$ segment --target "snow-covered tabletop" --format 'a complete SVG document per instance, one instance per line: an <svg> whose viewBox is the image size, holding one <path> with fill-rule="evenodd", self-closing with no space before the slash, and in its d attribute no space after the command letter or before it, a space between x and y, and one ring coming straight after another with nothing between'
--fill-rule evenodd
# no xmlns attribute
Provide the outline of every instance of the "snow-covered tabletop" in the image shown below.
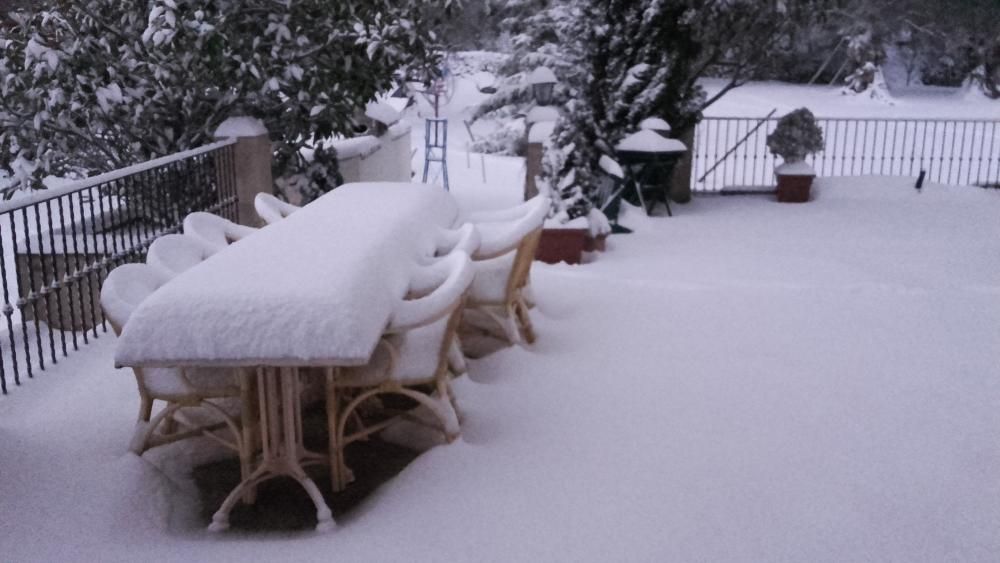
<svg viewBox="0 0 1000 563"><path fill-rule="evenodd" d="M433 251L435 235L455 222L458 212L454 199L439 187L401 183L357 183L340 187L287 218L233 244L164 285L137 308L124 328L116 350L116 363L121 366L252 365L356 365L367 361L398 304L406 294L417 263Z"/></svg>

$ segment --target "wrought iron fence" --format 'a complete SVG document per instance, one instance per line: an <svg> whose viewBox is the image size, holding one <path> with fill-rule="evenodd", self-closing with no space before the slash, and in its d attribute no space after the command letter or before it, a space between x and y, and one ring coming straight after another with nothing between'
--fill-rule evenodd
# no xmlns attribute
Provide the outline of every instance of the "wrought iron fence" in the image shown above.
<svg viewBox="0 0 1000 563"><path fill-rule="evenodd" d="M916 177L925 169L928 180L943 183L1000 187L1000 120L837 118L816 118L824 134L825 150L808 159L819 176L883 175ZM713 192L732 187L749 188L774 185L773 169L781 162L767 150L766 140L777 124L778 118L711 117L702 121L695 131L692 183L692 191Z"/></svg>
<svg viewBox="0 0 1000 563"><path fill-rule="evenodd" d="M98 301L101 284L110 270L123 263L144 260L149 245L159 236L180 231L183 219L190 211L208 211L238 220L233 146L236 140L228 140L83 180L62 187L35 192L0 204L0 280L3 300L0 327L0 393L7 395L9 384L17 385L109 330Z"/></svg>

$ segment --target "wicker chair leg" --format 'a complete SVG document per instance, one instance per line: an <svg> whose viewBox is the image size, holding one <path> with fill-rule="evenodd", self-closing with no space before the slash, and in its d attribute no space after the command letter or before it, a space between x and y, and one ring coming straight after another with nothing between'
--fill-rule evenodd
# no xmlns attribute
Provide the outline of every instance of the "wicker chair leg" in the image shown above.
<svg viewBox="0 0 1000 563"><path fill-rule="evenodd" d="M146 396L142 396L141 399L140 408L138 418L139 422L149 422L152 414L153 402L151 398Z"/></svg>
<svg viewBox="0 0 1000 563"><path fill-rule="evenodd" d="M536 337L530 317L528 307L523 300L518 300L512 307L512 313L517 319L519 334L525 343L532 344L536 341Z"/></svg>
<svg viewBox="0 0 1000 563"><path fill-rule="evenodd" d="M180 405L174 404L170 404L161 411L147 423L141 423L137 425L136 434L132 437L131 447L132 451L140 456L154 445L152 442L157 429L166 419L172 418L173 414L180 408Z"/></svg>
<svg viewBox="0 0 1000 563"><path fill-rule="evenodd" d="M162 423L161 428L162 434L165 436L169 436L176 433L178 430L178 423L174 416L167 417Z"/></svg>

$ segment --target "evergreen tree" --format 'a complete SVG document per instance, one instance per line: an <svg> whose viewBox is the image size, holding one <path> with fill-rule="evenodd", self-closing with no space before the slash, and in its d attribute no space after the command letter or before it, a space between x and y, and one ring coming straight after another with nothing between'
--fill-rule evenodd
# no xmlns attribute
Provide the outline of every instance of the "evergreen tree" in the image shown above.
<svg viewBox="0 0 1000 563"><path fill-rule="evenodd" d="M569 105L556 128L554 144L561 150L551 151L543 168L549 184L567 203L563 206L570 217L586 214L600 188L599 159L602 154L613 155L613 147L647 117L664 117L682 136L696 125L704 109L732 90L758 75L792 29L813 17L826 2L805 0L790 5L780 0L730 0L724 3L711 0L589 0L572 31L580 40L582 65L580 98ZM709 98L697 81L712 74L727 79L720 91Z"/></svg>

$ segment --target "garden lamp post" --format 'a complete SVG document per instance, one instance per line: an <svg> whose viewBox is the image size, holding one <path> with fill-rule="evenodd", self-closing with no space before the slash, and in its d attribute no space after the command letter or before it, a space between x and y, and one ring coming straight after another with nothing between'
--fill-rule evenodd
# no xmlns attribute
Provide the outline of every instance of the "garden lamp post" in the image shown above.
<svg viewBox="0 0 1000 563"><path fill-rule="evenodd" d="M536 104L528 112L525 117L527 139L526 168L526 173L524 195L525 201L538 194L536 178L540 173L545 141L551 136L556 122L560 115L558 109L549 105L553 100L554 88L558 81L554 73L549 68L542 66L535 69L528 75L527 81L531 88Z"/></svg>
<svg viewBox="0 0 1000 563"><path fill-rule="evenodd" d="M528 76L528 82L531 87L533 96L538 104L544 106L549 105L552 101L554 88L558 81L552 70L543 66L541 66L534 69Z"/></svg>

